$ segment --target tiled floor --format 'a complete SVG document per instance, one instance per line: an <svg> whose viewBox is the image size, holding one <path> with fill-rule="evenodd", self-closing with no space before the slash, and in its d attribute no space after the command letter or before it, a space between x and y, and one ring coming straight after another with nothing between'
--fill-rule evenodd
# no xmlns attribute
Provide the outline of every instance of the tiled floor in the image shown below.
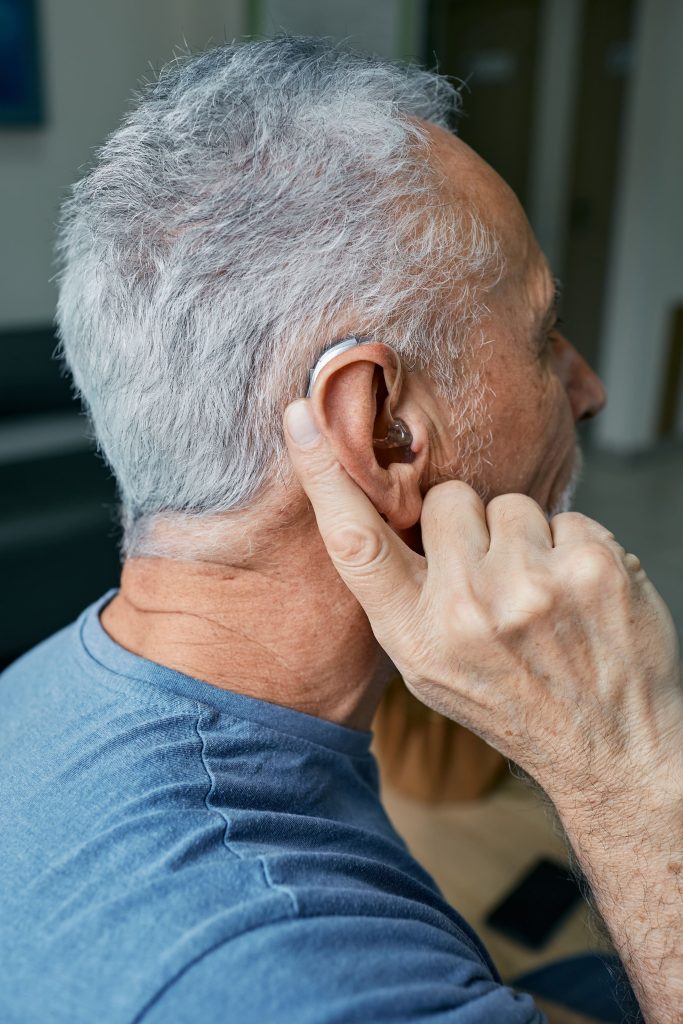
<svg viewBox="0 0 683 1024"><path fill-rule="evenodd" d="M489 797L472 803L428 806L399 794L383 783L383 795L387 811L414 854L438 882L447 898L481 934L505 981L542 964L589 949L610 948L585 905L574 910L543 950L534 953L485 926L485 916L539 857L546 856L566 862L566 846L556 823L536 793L520 780L509 776ZM680 633L683 637L683 446L664 446L652 455L628 459L592 452L587 455L583 480L577 493L575 508L608 526L627 550L637 554L651 579L670 607Z"/></svg>

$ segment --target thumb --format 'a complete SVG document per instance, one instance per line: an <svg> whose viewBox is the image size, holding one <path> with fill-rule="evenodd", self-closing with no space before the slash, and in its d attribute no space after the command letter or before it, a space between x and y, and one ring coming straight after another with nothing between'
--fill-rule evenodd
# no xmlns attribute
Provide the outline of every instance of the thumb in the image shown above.
<svg viewBox="0 0 683 1024"><path fill-rule="evenodd" d="M323 542L338 573L364 609L379 641L408 627L422 589L421 579L425 572L426 561L406 546L383 520L369 499L350 477L335 456L329 444L317 428L311 401L303 399L289 405L285 412L285 435L294 470L312 506Z"/></svg>

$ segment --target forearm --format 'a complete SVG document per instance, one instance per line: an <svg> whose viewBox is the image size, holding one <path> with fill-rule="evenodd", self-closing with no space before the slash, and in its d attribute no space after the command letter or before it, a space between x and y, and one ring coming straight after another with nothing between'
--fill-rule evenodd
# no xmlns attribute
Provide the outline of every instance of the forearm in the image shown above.
<svg viewBox="0 0 683 1024"><path fill-rule="evenodd" d="M566 833L592 891L596 905L608 928L616 950L628 974L645 1020L650 1024L680 1024L683 1020L683 776L680 757L674 758L675 768L659 778L642 776L625 794L621 785L618 797L595 787L589 799L584 792L555 800Z"/></svg>

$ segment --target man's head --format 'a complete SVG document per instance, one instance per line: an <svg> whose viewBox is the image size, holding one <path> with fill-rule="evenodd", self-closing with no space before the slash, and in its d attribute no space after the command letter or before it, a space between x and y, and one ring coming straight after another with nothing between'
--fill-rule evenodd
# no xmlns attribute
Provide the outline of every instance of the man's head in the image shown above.
<svg viewBox="0 0 683 1024"><path fill-rule="evenodd" d="M201 517L261 508L273 494L276 507L296 491L282 440L282 411L305 390L308 369L333 341L353 333L375 341L331 363L315 392L318 413L346 468L395 527L406 530L418 520L422 493L435 481L455 476L471 482L484 498L509 490L525 491L554 511L573 469L574 420L597 412L604 399L599 383L567 342L552 330L553 282L514 195L484 162L446 130L458 96L444 78L341 51L319 41L284 38L219 49L168 65L101 151L93 171L75 188L62 220L59 325L62 348L122 494L125 554L162 553L154 527L165 517L178 526ZM395 374L395 352L406 368L394 411L409 424L414 440L409 458L377 454L371 440L387 417L386 398Z"/></svg>

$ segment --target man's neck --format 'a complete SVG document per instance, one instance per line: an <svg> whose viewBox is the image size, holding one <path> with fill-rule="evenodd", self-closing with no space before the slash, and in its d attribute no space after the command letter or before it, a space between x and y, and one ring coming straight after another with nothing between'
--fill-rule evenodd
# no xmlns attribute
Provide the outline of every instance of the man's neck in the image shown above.
<svg viewBox="0 0 683 1024"><path fill-rule="evenodd" d="M386 658L376 644L363 611L335 573L313 522L289 537L286 545L259 547L260 555L247 566L241 558L238 566L221 560L193 561L154 557L133 557L124 562L119 592L100 614L103 628L119 645L147 659L222 688L281 705L360 730L368 729L391 670Z"/></svg>

